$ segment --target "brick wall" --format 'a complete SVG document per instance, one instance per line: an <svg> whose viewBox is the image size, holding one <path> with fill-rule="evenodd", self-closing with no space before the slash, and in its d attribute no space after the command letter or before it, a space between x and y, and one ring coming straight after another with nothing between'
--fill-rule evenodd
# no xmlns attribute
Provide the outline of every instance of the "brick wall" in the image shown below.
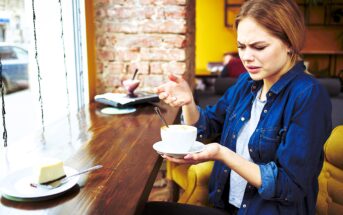
<svg viewBox="0 0 343 215"><path fill-rule="evenodd" d="M137 77L141 82L138 90L148 90L165 82L169 73L173 73L183 75L193 87L195 64L195 0L94 0L95 16L96 54L97 58L96 63L97 67L96 88L96 93L113 92L125 92L120 83L123 79L132 77L134 71L137 67L139 70Z"/></svg>

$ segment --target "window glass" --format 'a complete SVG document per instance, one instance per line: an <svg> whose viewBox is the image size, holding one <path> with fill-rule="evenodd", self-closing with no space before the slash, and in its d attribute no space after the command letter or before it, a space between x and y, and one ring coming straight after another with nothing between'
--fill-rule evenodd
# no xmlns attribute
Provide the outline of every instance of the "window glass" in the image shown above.
<svg viewBox="0 0 343 215"><path fill-rule="evenodd" d="M57 0L34 1L34 10L31 0L0 1L0 34L0 50L3 67L3 76L5 93L4 97L6 114L5 121L8 138L8 146L21 142L30 136L38 133L44 127L56 123L70 113L76 112L78 108L77 83L76 79L80 72L76 71L75 66L78 58L75 54L75 30L84 29L84 19L79 20L82 26L75 26L74 9L82 17L84 13L83 7L77 8L73 5L77 1L62 1L62 8ZM83 30L79 44L86 46L84 32ZM1 137L3 130L3 120L1 115L0 120L0 131ZM87 75L86 66L82 64L83 75ZM8 64L6 59L16 59L14 63ZM2 137L0 143L0 150L4 149ZM33 12L35 12L35 25L34 29ZM81 58L85 57L86 53L81 53ZM83 77L84 82L87 83L87 77ZM83 92L86 96L89 92Z"/></svg>

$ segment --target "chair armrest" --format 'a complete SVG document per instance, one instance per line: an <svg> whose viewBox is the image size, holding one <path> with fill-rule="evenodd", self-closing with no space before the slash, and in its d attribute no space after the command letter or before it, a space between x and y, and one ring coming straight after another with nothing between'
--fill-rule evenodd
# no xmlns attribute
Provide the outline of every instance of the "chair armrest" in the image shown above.
<svg viewBox="0 0 343 215"><path fill-rule="evenodd" d="M204 186L208 187L208 183L209 179L214 163L213 161L207 161L209 162L200 163L195 165L191 165L188 171L188 178L190 179L194 177L194 179L193 181L195 185L200 186ZM189 185L191 181L191 180L189 180L188 188L191 185Z"/></svg>
<svg viewBox="0 0 343 215"><path fill-rule="evenodd" d="M195 165L191 165L188 170L187 175L187 186L180 198L178 202L180 203L184 203L198 205L208 205L208 185L210 176L214 163L213 161L207 161L209 162L200 163Z"/></svg>

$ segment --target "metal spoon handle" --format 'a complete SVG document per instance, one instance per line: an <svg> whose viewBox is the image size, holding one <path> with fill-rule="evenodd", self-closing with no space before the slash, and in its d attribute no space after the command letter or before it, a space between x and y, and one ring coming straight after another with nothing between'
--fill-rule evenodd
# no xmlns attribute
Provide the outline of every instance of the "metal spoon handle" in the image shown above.
<svg viewBox="0 0 343 215"><path fill-rule="evenodd" d="M68 180L69 180L69 178L82 174L98 169L104 167L101 165L96 165L96 166L86 169L74 174L70 175L63 179L63 181Z"/></svg>
<svg viewBox="0 0 343 215"><path fill-rule="evenodd" d="M138 73L138 69L136 69L132 78L132 80L134 80L137 73Z"/></svg>
<svg viewBox="0 0 343 215"><path fill-rule="evenodd" d="M167 128L169 128L168 124L167 123L161 113L159 107L155 106L157 107L154 107L155 112L157 113L160 118Z"/></svg>

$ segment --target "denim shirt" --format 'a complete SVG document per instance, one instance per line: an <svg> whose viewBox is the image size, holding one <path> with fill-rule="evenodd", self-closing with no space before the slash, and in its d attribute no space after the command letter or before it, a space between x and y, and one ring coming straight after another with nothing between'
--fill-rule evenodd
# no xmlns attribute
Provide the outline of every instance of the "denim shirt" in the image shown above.
<svg viewBox="0 0 343 215"><path fill-rule="evenodd" d="M293 68L282 76L271 88L267 93L267 100L256 129L250 138L248 145L250 155L254 163L259 165L262 181L262 185L257 188L248 183L246 187L242 203L238 214L315 214L315 208L318 189L318 176L321 170L323 162L323 146L331 131L331 103L327 92L314 77L304 72L305 68L303 62L298 62ZM200 112L200 118L195 125L198 129L198 137L209 138L216 134L221 134L220 144L235 151L237 135L244 124L250 117L252 103L258 91L262 86L262 81L253 81L247 73L241 75L235 85L228 89L216 105L207 107L203 109L198 108ZM228 198L230 169L219 161L215 161L209 184L209 201L214 207L223 208L227 206Z"/></svg>

